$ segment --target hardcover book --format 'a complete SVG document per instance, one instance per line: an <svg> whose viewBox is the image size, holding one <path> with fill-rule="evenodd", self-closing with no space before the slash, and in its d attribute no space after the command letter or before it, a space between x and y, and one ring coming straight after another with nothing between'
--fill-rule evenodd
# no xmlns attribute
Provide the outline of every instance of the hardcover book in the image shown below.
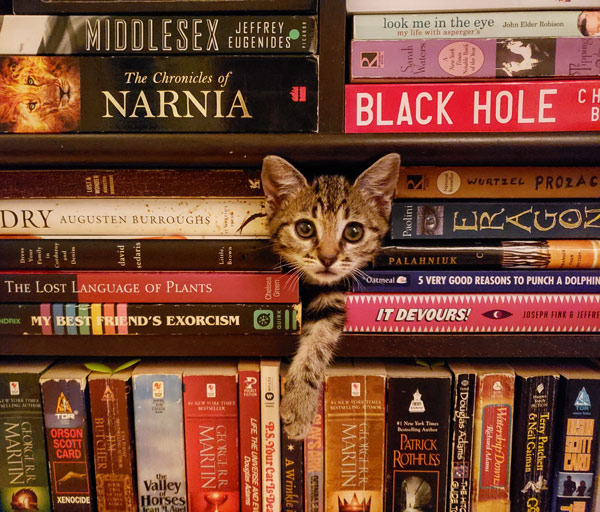
<svg viewBox="0 0 600 512"><path fill-rule="evenodd" d="M566 2L562 0L488 0L484 3L474 0L455 0L450 4L440 0L428 0L415 4L408 0L346 0L346 9L348 13L370 12L375 13L401 13L442 11L478 11L511 10L564 9L593 9L598 7L597 0L570 0Z"/></svg>
<svg viewBox="0 0 600 512"><path fill-rule="evenodd" d="M600 241L592 239L559 240L488 240L484 242L473 239L458 241L450 240L443 243L422 242L415 244L384 246L374 260L374 269L422 268L473 268L544 269L591 269L600 267Z"/></svg>
<svg viewBox="0 0 600 512"><path fill-rule="evenodd" d="M508 364L496 364L492 362L474 362L473 365L477 372L477 384L473 441L473 466L472 507L474 512L510 512L510 478L512 435L514 408L515 378L514 371Z"/></svg>
<svg viewBox="0 0 600 512"><path fill-rule="evenodd" d="M52 512L49 482L40 384L39 379L52 362L47 360L13 359L0 363L0 512L12 512L20 510L36 510L40 512Z"/></svg>
<svg viewBox="0 0 600 512"><path fill-rule="evenodd" d="M214 272L83 272L76 273L58 272L35 272L5 273L0 270L0 302L86 302L189 303L291 303L299 301L298 278L290 274Z"/></svg>
<svg viewBox="0 0 600 512"><path fill-rule="evenodd" d="M133 396L139 508L139 512L188 512L187 501L184 440L184 427L182 393L182 372L178 363L142 361L133 371Z"/></svg>
<svg viewBox="0 0 600 512"><path fill-rule="evenodd" d="M262 481L262 512L282 512L281 443L280 410L280 359L262 359L260 363L261 426L261 459Z"/></svg>
<svg viewBox="0 0 600 512"><path fill-rule="evenodd" d="M190 512L200 512L208 509L226 512L240 512L240 502L238 406L238 387L237 362L233 361L203 359L197 362L185 362L179 364L183 371L183 399L188 505Z"/></svg>
<svg viewBox="0 0 600 512"><path fill-rule="evenodd" d="M408 270L386 271L366 270L354 278L352 284L352 292L379 293L600 293L600 270L492 270L457 270L449 271L428 269L426 270Z"/></svg>
<svg viewBox="0 0 600 512"><path fill-rule="evenodd" d="M317 56L114 56L110 57L32 56L0 56L0 84L5 102L0 117L0 132L22 133L111 132L312 132L317 131L318 61ZM16 107L22 103L19 94L25 94L28 100L25 111Z"/></svg>
<svg viewBox="0 0 600 512"><path fill-rule="evenodd" d="M511 510L515 512L528 512L535 508L542 510L550 510L552 501L551 488L554 453L553 447L557 410L557 399L559 383L559 371L539 363L511 362L516 374L515 389L515 408L511 484Z"/></svg>
<svg viewBox="0 0 600 512"><path fill-rule="evenodd" d="M360 40L351 41L351 80L356 82L443 79L461 80L470 79L519 77L528 78L559 77L592 77L600 75L600 68L593 63L593 58L600 50L600 39L579 37L563 38L528 38L494 39L490 38L458 39Z"/></svg>
<svg viewBox="0 0 600 512"><path fill-rule="evenodd" d="M386 365L386 387L387 407L386 414L385 511L390 512L409 509L445 512L448 477L452 375L447 369L396 363Z"/></svg>
<svg viewBox="0 0 600 512"><path fill-rule="evenodd" d="M390 14L392 13L353 15L353 38L367 40L384 40L424 38L436 39L459 38L568 37L595 36L597 32L598 11L558 10L536 11L518 10L514 11L478 12L437 12L418 14L412 13Z"/></svg>
<svg viewBox="0 0 600 512"><path fill-rule="evenodd" d="M553 490L551 508L552 512L566 511L591 512L594 493L595 475L598 471L597 463L600 428L598 419L600 415L600 369L587 364L578 365L562 362L556 369L561 373L561 388L558 403L558 415L555 450L556 456L552 486Z"/></svg>
<svg viewBox="0 0 600 512"><path fill-rule="evenodd" d="M112 374L94 371L88 376L88 380L95 478L98 512L137 512L138 503L137 492L137 484L134 441L133 402L131 390L132 384L132 369L128 368Z"/></svg>
<svg viewBox="0 0 600 512"><path fill-rule="evenodd" d="M238 365L238 386L239 420L240 483L241 512L261 512L262 501L261 496L262 485L261 468L261 423L260 410L261 406L260 391L260 365L258 360L239 360Z"/></svg>
<svg viewBox="0 0 600 512"><path fill-rule="evenodd" d="M325 510L332 511L370 510L370 512L382 512L384 503L384 458L385 436L385 370L382 364L366 362L339 361L326 370L324 398L325 426Z"/></svg>
<svg viewBox="0 0 600 512"><path fill-rule="evenodd" d="M567 199L597 198L600 186L600 167L547 167L521 166L509 167L487 166L467 166L452 167L430 166L413 166L404 168L400 174L394 198L418 199L450 198L471 199L492 198L523 199L542 198Z"/></svg>
<svg viewBox="0 0 600 512"><path fill-rule="evenodd" d="M248 0L241 6L239 1L233 0L167 0L163 1L151 0L12 0L14 12L18 14L74 13L121 12L125 13L138 12L200 12L237 11L241 9L245 11L301 11L316 12L317 6L316 0Z"/></svg>
<svg viewBox="0 0 600 512"><path fill-rule="evenodd" d="M384 294L348 293L345 298L347 313L344 331L357 333L380 332L417 332L421 333L460 332L596 332L600 329L600 318L598 312L600 297L598 293L584 294L507 294L410 294L390 293Z"/></svg>
<svg viewBox="0 0 600 512"><path fill-rule="evenodd" d="M199 198L195 199L138 197L134 198L78 198L0 199L0 235L18 235L89 236L100 235L112 237L126 236L132 233L147 236L205 236L218 238L225 236L269 236L263 197L247 198Z"/></svg>
<svg viewBox="0 0 600 512"><path fill-rule="evenodd" d="M175 197L179 198L198 197L221 197L225 198L240 197L264 197L260 179L260 171L256 169L196 169L192 170L174 169L48 169L42 170L29 169L25 170L3 170L0 186L0 197L5 199L64 198L118 197L123 198L144 197Z"/></svg>
<svg viewBox="0 0 600 512"><path fill-rule="evenodd" d="M477 374L474 368L468 363L460 361L450 361L448 365L454 377L452 395L452 407L450 415L451 421L451 433L448 496L448 512L471 512L471 497L473 456L473 435L475 415L475 402L477 387Z"/></svg>
<svg viewBox="0 0 600 512"><path fill-rule="evenodd" d="M273 272L280 267L279 257L272 251L270 240L257 238L247 239L240 237L236 239L210 239L160 238L75 238L0 238L2 249L0 253L0 268L4 270L86 270L153 271L160 270L183 271L199 270L210 271L266 271Z"/></svg>
<svg viewBox="0 0 600 512"><path fill-rule="evenodd" d="M325 512L324 483L324 411L323 394L324 390L322 385L320 393L318 406L315 419L304 441L304 499L306 512Z"/></svg>
<svg viewBox="0 0 600 512"><path fill-rule="evenodd" d="M393 204L390 222L390 237L394 240L437 238L467 239L478 238L509 239L534 239L538 238L571 239L593 239L600 233L600 203L594 200L570 201L516 201L458 202L446 200L442 202L424 201L419 203L405 202Z"/></svg>
<svg viewBox="0 0 600 512"><path fill-rule="evenodd" d="M52 511L57 512L93 512L96 506L95 495L95 487L93 483L93 460L87 390L87 378L90 372L79 361L57 363L40 376L40 381L43 403L44 421L49 467L49 475L52 492Z"/></svg>
<svg viewBox="0 0 600 512"><path fill-rule="evenodd" d="M600 107L594 98L600 83L598 79L524 80L512 81L477 81L442 83L351 84L345 85L345 132L350 133L437 133L460 132L546 132L597 131L600 126Z"/></svg>
<svg viewBox="0 0 600 512"><path fill-rule="evenodd" d="M298 334L300 330L301 304L165 304L153 303L145 304L123 303L72 303L6 304L0 303L0 334L85 335L119 334L124 335L144 334L163 335L192 334Z"/></svg>
<svg viewBox="0 0 600 512"><path fill-rule="evenodd" d="M314 53L317 45L316 16L267 15L259 16L237 15L212 15L160 16L0 16L0 53L7 55L64 55L117 54L121 55L166 54L305 54Z"/></svg>

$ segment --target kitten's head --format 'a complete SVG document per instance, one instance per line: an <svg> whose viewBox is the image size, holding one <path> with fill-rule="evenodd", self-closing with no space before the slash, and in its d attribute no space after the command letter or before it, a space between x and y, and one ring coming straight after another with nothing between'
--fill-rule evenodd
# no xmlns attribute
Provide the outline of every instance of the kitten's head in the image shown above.
<svg viewBox="0 0 600 512"><path fill-rule="evenodd" d="M271 155L264 158L261 178L267 201L267 213L275 251L311 284L332 285L351 275L373 259L379 249L381 240L387 231L391 205L399 174L400 156L394 152L381 158L358 177L352 185L342 176L318 176L310 185L302 174L283 158Z"/></svg>

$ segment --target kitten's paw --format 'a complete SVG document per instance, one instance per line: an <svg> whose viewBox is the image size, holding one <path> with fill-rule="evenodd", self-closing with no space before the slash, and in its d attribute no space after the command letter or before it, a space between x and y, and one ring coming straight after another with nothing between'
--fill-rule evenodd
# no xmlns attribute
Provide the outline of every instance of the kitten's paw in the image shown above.
<svg viewBox="0 0 600 512"><path fill-rule="evenodd" d="M280 414L283 427L290 438L295 439L304 439L308 434L316 416L319 396L319 389L316 390L307 384L299 383L293 380L287 380L284 393L280 407Z"/></svg>

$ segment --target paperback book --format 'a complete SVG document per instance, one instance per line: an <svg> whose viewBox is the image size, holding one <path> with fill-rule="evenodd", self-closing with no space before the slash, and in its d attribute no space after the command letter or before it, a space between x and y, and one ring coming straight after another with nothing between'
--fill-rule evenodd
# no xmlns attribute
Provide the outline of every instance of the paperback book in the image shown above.
<svg viewBox="0 0 600 512"><path fill-rule="evenodd" d="M93 453L91 445L91 430L88 403L87 378L90 372L79 361L56 363L40 377L41 390L43 402L44 422L52 496L52 511L57 512L93 512L95 508L95 487L93 483Z"/></svg>
<svg viewBox="0 0 600 512"><path fill-rule="evenodd" d="M145 304L123 303L62 303L20 304L0 303L0 334L63 335L125 335L148 334L156 335L201 334L299 334L301 322L301 304L167 304L151 303Z"/></svg>
<svg viewBox="0 0 600 512"><path fill-rule="evenodd" d="M36 510L40 512L52 512L48 472L41 392L39 379L43 373L51 364L51 360L11 359L0 363L0 512L12 512L20 510Z"/></svg>
<svg viewBox="0 0 600 512"><path fill-rule="evenodd" d="M129 55L242 54L314 54L317 44L315 16L269 15L210 15L126 16L20 16L16 15L0 16L0 53L7 55Z"/></svg>
<svg viewBox="0 0 600 512"><path fill-rule="evenodd" d="M318 61L317 56L113 56L109 57L39 56L0 56L0 88L3 92L4 106L0 113L0 132L20 133L113 132L312 132L317 131ZM22 104L21 94L27 97L26 110L16 107Z"/></svg>
<svg viewBox="0 0 600 512"><path fill-rule="evenodd" d="M600 15L596 10L583 11L573 10L516 10L514 11L406 13L358 14L353 16L353 38L365 40L396 40L405 39L488 38L557 37L598 36L598 22Z"/></svg>
<svg viewBox="0 0 600 512"><path fill-rule="evenodd" d="M597 0L570 0L566 2L562 0L488 0L484 3L477 0L455 0L450 4L440 0L426 0L415 4L409 0L346 0L346 9L348 13L398 13L450 11L489 11L502 10L579 9L591 9L598 8Z"/></svg>
<svg viewBox="0 0 600 512"><path fill-rule="evenodd" d="M468 81L445 83L345 84L345 132L350 133L408 133L489 132L546 132L597 131L600 126L600 106L597 101L597 93L600 83L598 79L530 80L523 79L512 81Z"/></svg>
<svg viewBox="0 0 600 512"><path fill-rule="evenodd" d="M281 441L280 406L280 360L263 358L260 363L261 434L261 450L262 512L282 512Z"/></svg>
<svg viewBox="0 0 600 512"><path fill-rule="evenodd" d="M451 39L365 40L355 40L351 41L350 58L351 65L350 76L353 82L436 80L469 80L489 78L508 78L593 77L600 75L600 67L595 62L595 56L600 50L600 39L580 37L562 38L529 38L494 39L493 38Z"/></svg>

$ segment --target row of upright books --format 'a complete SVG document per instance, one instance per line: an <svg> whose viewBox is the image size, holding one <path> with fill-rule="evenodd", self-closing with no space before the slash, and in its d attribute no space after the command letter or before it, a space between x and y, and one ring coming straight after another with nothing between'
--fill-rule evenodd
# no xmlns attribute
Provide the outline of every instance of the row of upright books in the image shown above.
<svg viewBox="0 0 600 512"><path fill-rule="evenodd" d="M589 512L598 508L600 368L594 361L580 361L553 367L539 363L455 361L448 364L380 363L363 360L340 360L327 371L320 410L306 441L289 439L279 425L279 401L287 366L279 360L204 360L135 360L108 365L75 361L6 360L0 367L0 510L157 512L216 511L230 512L375 511L488 511L573 510Z"/></svg>
<svg viewBox="0 0 600 512"><path fill-rule="evenodd" d="M598 129L599 113L595 92L598 88L600 44L600 4L595 0L564 2L553 0L534 2L455 2L451 4L430 0L410 5L406 2L390 0L347 0L346 4L352 23L352 38L350 42L349 82L346 86L346 131L358 133L389 132L512 132L593 131Z"/></svg>

